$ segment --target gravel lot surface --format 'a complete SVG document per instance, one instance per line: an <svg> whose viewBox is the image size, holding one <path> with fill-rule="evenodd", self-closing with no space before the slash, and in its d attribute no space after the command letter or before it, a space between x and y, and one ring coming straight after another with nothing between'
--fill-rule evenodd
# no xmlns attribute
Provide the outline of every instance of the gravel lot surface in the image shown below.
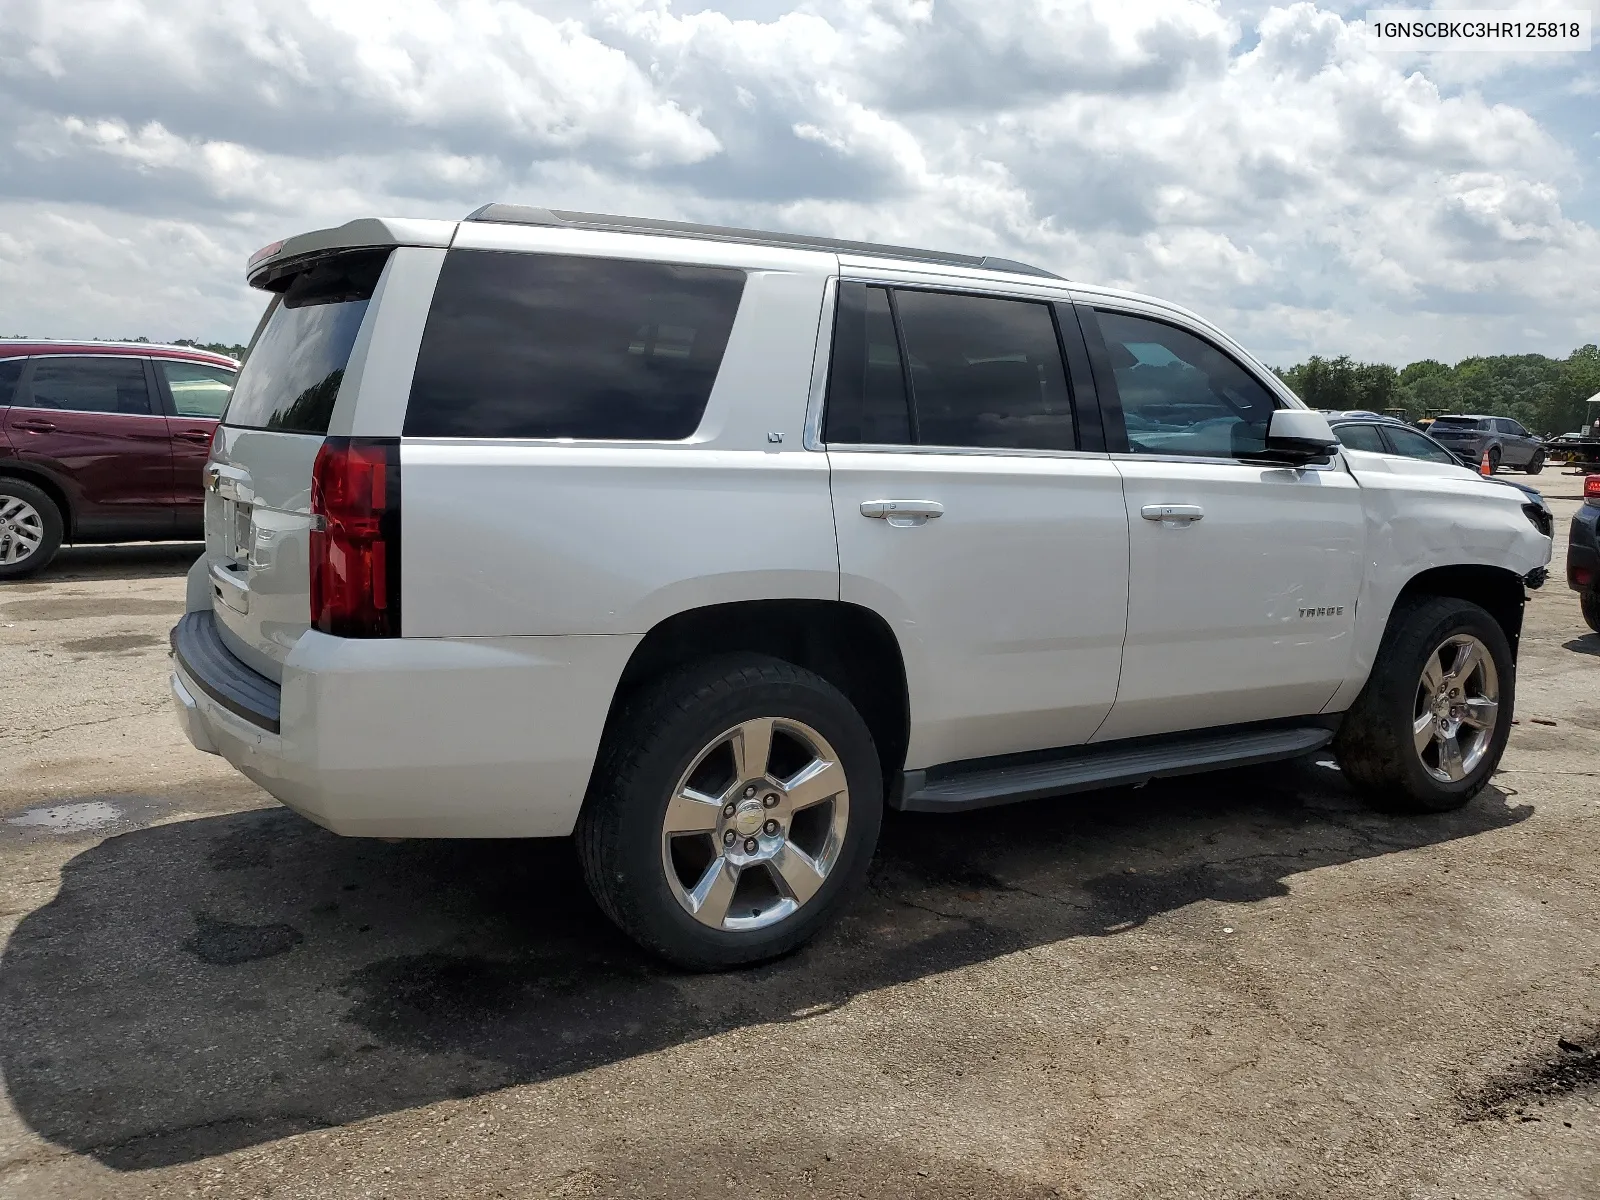
<svg viewBox="0 0 1600 1200"><path fill-rule="evenodd" d="M596 914L565 843L384 843L338 839L286 811L220 761L187 746L168 707L166 640L196 546L73 549L38 580L0 587L0 1197L248 1196L1485 1197L1600 1197L1600 636L1589 634L1560 572L1578 481L1549 471L1538 479L1558 510L1557 562L1528 611L1515 731L1496 783L1461 813L1412 820L1368 814L1330 766L1309 762L959 816L890 819L870 890L831 934L783 964L723 977L683 977L642 958Z"/></svg>

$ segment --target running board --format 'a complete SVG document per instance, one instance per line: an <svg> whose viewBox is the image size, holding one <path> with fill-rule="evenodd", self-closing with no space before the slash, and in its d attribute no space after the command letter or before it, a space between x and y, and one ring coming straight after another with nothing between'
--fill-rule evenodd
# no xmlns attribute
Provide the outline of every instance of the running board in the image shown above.
<svg viewBox="0 0 1600 1200"><path fill-rule="evenodd" d="M1314 725L1178 736L1137 742L1073 748L1043 761L1032 755L1029 762L997 765L994 759L905 772L897 807L909 811L936 812L959 811L1116 786L1141 785L1156 779L1295 758L1328 745L1334 731Z"/></svg>

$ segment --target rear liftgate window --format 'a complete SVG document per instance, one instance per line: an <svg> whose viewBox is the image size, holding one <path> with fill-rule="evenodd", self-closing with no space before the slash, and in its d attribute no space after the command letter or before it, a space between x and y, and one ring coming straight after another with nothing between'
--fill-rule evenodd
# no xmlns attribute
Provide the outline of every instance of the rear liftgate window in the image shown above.
<svg viewBox="0 0 1600 1200"><path fill-rule="evenodd" d="M229 426L325 435L358 331L389 253L387 249L343 254L317 262L293 277L285 291L273 301L246 356L223 419Z"/></svg>
<svg viewBox="0 0 1600 1200"><path fill-rule="evenodd" d="M745 274L740 270L553 255L457 250L447 254L421 344L404 430L406 436L655 440L682 440L698 427L719 368L743 290Z"/></svg>

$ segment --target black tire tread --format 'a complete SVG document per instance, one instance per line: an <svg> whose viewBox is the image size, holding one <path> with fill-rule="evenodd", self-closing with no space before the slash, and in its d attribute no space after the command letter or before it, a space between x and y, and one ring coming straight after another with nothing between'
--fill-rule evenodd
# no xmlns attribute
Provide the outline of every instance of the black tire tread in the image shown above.
<svg viewBox="0 0 1600 1200"><path fill-rule="evenodd" d="M1593 631L1600 633L1600 590L1590 590L1580 594L1580 603L1583 616L1585 621Z"/></svg>
<svg viewBox="0 0 1600 1200"><path fill-rule="evenodd" d="M693 716L696 709L751 685L792 685L815 690L850 708L849 701L830 683L812 671L781 660L752 653L708 658L670 672L626 697L609 724L595 767L589 791L574 832L581 868L596 903L611 921L651 951L691 969L714 969L782 956L813 936L821 921L793 919L785 935L766 940L759 952L734 961L724 957L697 959L678 946L664 944L648 935L630 888L610 867L620 858L623 798L644 782L640 778L651 752L670 735L675 721ZM877 762L868 764L876 775Z"/></svg>
<svg viewBox="0 0 1600 1200"><path fill-rule="evenodd" d="M1455 597L1422 596L1401 603L1391 615L1370 678L1342 722L1334 750L1342 771L1375 807L1396 812L1442 812L1463 806L1486 785L1498 762L1500 750L1492 751L1470 787L1446 793L1418 788L1407 767L1415 749L1407 740L1407 731L1397 725L1386 711L1397 688L1414 697L1416 681L1412 676L1412 664L1426 652L1440 622L1466 611L1485 627L1484 632L1505 641L1503 632L1490 614L1479 606ZM1502 674L1502 705L1497 735L1502 750L1512 716L1515 678Z"/></svg>

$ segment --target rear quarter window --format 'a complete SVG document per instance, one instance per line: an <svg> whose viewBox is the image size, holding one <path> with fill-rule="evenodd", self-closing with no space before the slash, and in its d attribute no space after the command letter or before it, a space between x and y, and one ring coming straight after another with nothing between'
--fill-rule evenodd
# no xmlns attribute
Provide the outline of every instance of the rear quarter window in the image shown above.
<svg viewBox="0 0 1600 1200"><path fill-rule="evenodd" d="M743 270L556 255L457 250L447 253L422 340L404 427L405 436L630 440L682 440L698 427L723 357L744 286Z"/></svg>

